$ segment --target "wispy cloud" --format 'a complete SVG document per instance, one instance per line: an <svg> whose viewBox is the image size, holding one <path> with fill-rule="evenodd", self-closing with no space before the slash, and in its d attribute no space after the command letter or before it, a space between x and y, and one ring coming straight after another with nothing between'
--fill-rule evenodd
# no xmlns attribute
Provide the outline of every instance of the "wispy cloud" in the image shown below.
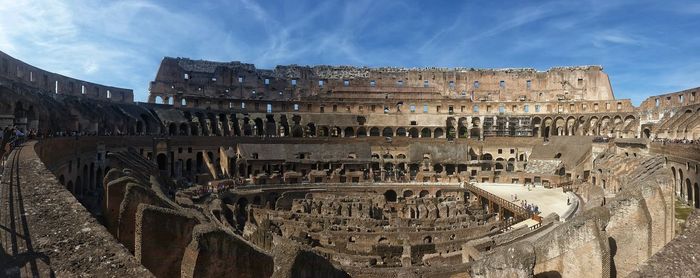
<svg viewBox="0 0 700 278"><path fill-rule="evenodd" d="M177 56L228 61L237 60L255 64L262 68L271 68L278 64L342 64L384 66L426 66L533 67L541 69L559 65L602 64L610 76L617 96L640 100L655 92L664 92L698 85L700 66L687 62L700 59L697 49L700 26L696 20L700 5L690 0L683 0L666 5L650 0L584 0L576 2L546 0L533 3L513 3L467 2L457 5L451 1L423 2L388 1L262 1L246 0L188 3L185 8L177 1L134 0L114 1L100 0L92 1L62 0L24 1L0 0L0 50L39 67L81 79L134 89L138 100L146 100L148 82L152 80L163 56Z"/></svg>

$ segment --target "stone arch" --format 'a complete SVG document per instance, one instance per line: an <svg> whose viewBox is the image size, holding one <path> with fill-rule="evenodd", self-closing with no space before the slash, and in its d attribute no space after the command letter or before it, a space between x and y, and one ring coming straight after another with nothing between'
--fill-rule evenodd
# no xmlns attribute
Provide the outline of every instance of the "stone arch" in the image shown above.
<svg viewBox="0 0 700 278"><path fill-rule="evenodd" d="M680 188L678 184L677 177L677 175L675 167L672 166L671 169L672 173L672 177L675 190L678 195L680 194Z"/></svg>
<svg viewBox="0 0 700 278"><path fill-rule="evenodd" d="M419 192L421 193L418 193L418 197L419 196L422 198L428 197L429 194L430 196L430 192L427 192L429 191L424 189Z"/></svg>
<svg viewBox="0 0 700 278"><path fill-rule="evenodd" d="M328 137L330 136L330 132L329 128L325 126L320 126L318 130L318 136L321 137Z"/></svg>
<svg viewBox="0 0 700 278"><path fill-rule="evenodd" d="M291 130L292 137L303 137L304 132L302 127L299 125L294 125L292 128L292 132Z"/></svg>
<svg viewBox="0 0 700 278"><path fill-rule="evenodd" d="M432 131L428 128L426 127L421 130L421 137L424 138L428 138L432 137Z"/></svg>
<svg viewBox="0 0 700 278"><path fill-rule="evenodd" d="M367 135L367 131L365 127L359 127L357 130L357 137L366 137Z"/></svg>
<svg viewBox="0 0 700 278"><path fill-rule="evenodd" d="M73 191L73 193L76 197L78 196L82 196L83 189L81 177L79 176L77 176Z"/></svg>
<svg viewBox="0 0 700 278"><path fill-rule="evenodd" d="M405 128L404 127L401 127L397 128L396 132L396 136L399 137L403 137L407 136L407 133Z"/></svg>
<svg viewBox="0 0 700 278"><path fill-rule="evenodd" d="M170 123L168 126L169 135L171 136L175 136L178 135L178 128L176 123Z"/></svg>
<svg viewBox="0 0 700 278"><path fill-rule="evenodd" d="M567 118L566 123L566 135L568 136L572 136L576 135L576 129L577 127L576 122L577 122L575 117L571 116Z"/></svg>
<svg viewBox="0 0 700 278"><path fill-rule="evenodd" d="M306 131L307 136L312 137L316 136L316 125L312 122L311 122L307 124L307 133Z"/></svg>
<svg viewBox="0 0 700 278"><path fill-rule="evenodd" d="M683 187L684 176L683 173L682 169L677 169L678 173L678 186L680 187L681 197L685 197L687 195L687 191L684 190L687 189Z"/></svg>
<svg viewBox="0 0 700 278"><path fill-rule="evenodd" d="M384 194L385 200L388 202L396 202L397 200L397 193L393 190L387 190Z"/></svg>
<svg viewBox="0 0 700 278"><path fill-rule="evenodd" d="M693 193L693 189L691 185L691 182L689 178L686 178L685 180L686 192L686 197L688 204L692 206L694 201L693 199L694 195Z"/></svg>
<svg viewBox="0 0 700 278"><path fill-rule="evenodd" d="M344 137L355 137L354 129L351 127L346 127L344 131Z"/></svg>
<svg viewBox="0 0 700 278"><path fill-rule="evenodd" d="M379 128L375 127L373 127L370 129L369 136L380 136L380 132Z"/></svg>
<svg viewBox="0 0 700 278"><path fill-rule="evenodd" d="M262 119L260 118L255 118L254 121L254 127L255 135L258 136L264 136L265 134L264 128L265 126Z"/></svg>
<svg viewBox="0 0 700 278"><path fill-rule="evenodd" d="M444 132L442 128L438 127L437 129L436 127L433 133L433 137L436 138L443 138L444 134Z"/></svg>
<svg viewBox="0 0 700 278"><path fill-rule="evenodd" d="M179 134L177 135L190 135L189 133L189 129L187 123L181 123L178 130Z"/></svg>
<svg viewBox="0 0 700 278"><path fill-rule="evenodd" d="M694 197L695 209L700 208L700 188L698 183L696 182L693 187L694 191Z"/></svg>
<svg viewBox="0 0 700 278"><path fill-rule="evenodd" d="M456 165L454 164L445 164L444 167L444 171L449 175L453 175L455 173L456 169Z"/></svg>
<svg viewBox="0 0 700 278"><path fill-rule="evenodd" d="M533 117L531 123L532 128L532 132L533 136L541 137L540 131L540 127L542 122L542 119L539 117Z"/></svg>
<svg viewBox="0 0 700 278"><path fill-rule="evenodd" d="M419 133L417 128L413 127L409 129L409 137L413 138L417 138L419 137Z"/></svg>
<svg viewBox="0 0 700 278"><path fill-rule="evenodd" d="M382 136L385 137L392 137L394 136L393 129L389 127L385 127L382 131Z"/></svg>
<svg viewBox="0 0 700 278"><path fill-rule="evenodd" d="M163 171L167 170L167 158L166 154L162 153L159 153L156 157L158 168L159 170Z"/></svg>

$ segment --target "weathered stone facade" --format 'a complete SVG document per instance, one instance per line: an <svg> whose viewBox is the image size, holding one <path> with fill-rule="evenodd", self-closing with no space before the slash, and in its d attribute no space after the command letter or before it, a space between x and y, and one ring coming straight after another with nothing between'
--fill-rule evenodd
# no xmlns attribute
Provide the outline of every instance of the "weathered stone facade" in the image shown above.
<svg viewBox="0 0 700 278"><path fill-rule="evenodd" d="M24 271L62 276L253 277L645 277L658 262L667 262L696 229L692 218L682 238L675 237L682 227L676 224L676 201L700 209L699 164L700 104L693 89L649 98L639 107L613 97L607 76L599 66L555 68L543 73L528 69L483 70L477 69L422 69L282 66L266 71L239 62L225 63L165 58L152 85L150 103L134 103L130 91L56 76L0 53L0 125L38 131L37 140L13 151L3 172L1 221L9 230L0 233L16 240L2 243L1 264L6 275ZM491 182L563 189L576 199L570 215L536 215L513 202L474 188L474 182ZM668 275L696 274L667 266ZM61 236L50 236L52 228L61 231ZM521 219L536 224L519 226ZM41 254L27 257L18 251ZM24 227L33 233L14 232Z"/></svg>

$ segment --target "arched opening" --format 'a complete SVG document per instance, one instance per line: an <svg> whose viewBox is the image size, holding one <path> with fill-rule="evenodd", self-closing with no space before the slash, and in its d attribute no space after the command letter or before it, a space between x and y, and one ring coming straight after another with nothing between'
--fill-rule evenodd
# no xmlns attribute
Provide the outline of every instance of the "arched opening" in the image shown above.
<svg viewBox="0 0 700 278"><path fill-rule="evenodd" d="M680 187L678 186L677 175L675 167L671 167L672 173L673 182L675 191L678 196L680 192Z"/></svg>
<svg viewBox="0 0 700 278"><path fill-rule="evenodd" d="M162 171L168 170L167 169L167 157L165 154L161 153L157 155L157 161L158 169Z"/></svg>
<svg viewBox="0 0 700 278"><path fill-rule="evenodd" d="M413 127L415 128L410 128L409 131L409 136L412 138L417 138L419 137L419 133L417 128Z"/></svg>
<svg viewBox="0 0 700 278"><path fill-rule="evenodd" d="M190 128L190 134L195 136L199 136L201 134L199 130L199 126L198 123L191 123Z"/></svg>
<svg viewBox="0 0 700 278"><path fill-rule="evenodd" d="M389 127L387 127L383 129L382 134L383 137L393 137L393 130Z"/></svg>
<svg viewBox="0 0 700 278"><path fill-rule="evenodd" d="M448 127L446 128L447 132L447 137L448 139L452 139L457 137L456 135L456 131L454 127Z"/></svg>
<svg viewBox="0 0 700 278"><path fill-rule="evenodd" d="M475 127L470 130L470 137L473 138L480 138L480 131L481 129L477 127Z"/></svg>
<svg viewBox="0 0 700 278"><path fill-rule="evenodd" d="M426 190L421 190L419 193L420 198L424 198L428 196L429 194L430 193Z"/></svg>
<svg viewBox="0 0 700 278"><path fill-rule="evenodd" d="M385 200L388 202L396 202L397 200L397 193L393 190L389 190L384 193Z"/></svg>
<svg viewBox="0 0 700 278"><path fill-rule="evenodd" d="M307 126L307 136L314 137L312 136L316 136L316 127L314 123L308 123Z"/></svg>
<svg viewBox="0 0 700 278"><path fill-rule="evenodd" d="M365 127L359 127L357 130L357 137L366 137L367 135L367 131Z"/></svg>
<svg viewBox="0 0 700 278"><path fill-rule="evenodd" d="M421 137L424 138L430 138L432 134L431 130L428 128L423 128L421 131Z"/></svg>
<svg viewBox="0 0 700 278"><path fill-rule="evenodd" d="M355 136L354 131L355 130L351 127L346 127L344 131L344 137L353 137Z"/></svg>
<svg viewBox="0 0 700 278"><path fill-rule="evenodd" d="M328 127L324 126L321 126L319 129L318 137L326 137L330 136L330 132Z"/></svg>
<svg viewBox="0 0 700 278"><path fill-rule="evenodd" d="M688 204L692 206L693 204L693 189L690 181L687 177L685 181L687 192L686 190L687 200Z"/></svg>
<svg viewBox="0 0 700 278"><path fill-rule="evenodd" d="M179 131L179 135L189 135L188 129L188 125L185 123L181 123L180 126Z"/></svg>
<svg viewBox="0 0 700 278"><path fill-rule="evenodd" d="M649 139L651 135L650 134L650 129L646 128L643 131L643 135L645 139Z"/></svg>
<svg viewBox="0 0 700 278"><path fill-rule="evenodd" d="M370 129L370 133L369 136L380 136L380 132L379 128L375 127L374 127Z"/></svg>
<svg viewBox="0 0 700 278"><path fill-rule="evenodd" d="M444 132L442 128L436 128L434 131L433 137L436 138L442 138L444 134Z"/></svg>
<svg viewBox="0 0 700 278"><path fill-rule="evenodd" d="M301 126L297 125L295 125L292 129L292 137L298 137L296 138L303 137L303 128Z"/></svg>
<svg viewBox="0 0 700 278"><path fill-rule="evenodd" d="M264 130L264 124L262 119L260 118L256 118L254 121L255 124L254 129L256 133L254 134L257 136L263 136L265 135Z"/></svg>
<svg viewBox="0 0 700 278"><path fill-rule="evenodd" d="M95 181L95 187L99 192L103 186L103 181L104 177L102 173L103 173L101 168L98 168L96 172Z"/></svg>
<svg viewBox="0 0 700 278"><path fill-rule="evenodd" d="M414 196L414 192L411 190L405 190L403 193L403 197L405 198L409 198Z"/></svg>
<svg viewBox="0 0 700 278"><path fill-rule="evenodd" d="M428 244L432 243L432 238L431 236L427 236L423 238L423 242L424 244Z"/></svg>
<svg viewBox="0 0 700 278"><path fill-rule="evenodd" d="M467 138L468 136L468 131L467 127L461 126L460 128L459 126L458 137L459 138Z"/></svg>
<svg viewBox="0 0 700 278"><path fill-rule="evenodd" d="M74 195L77 196L82 196L83 194L83 190L82 181L80 176L79 175L76 179L74 191Z"/></svg>
<svg viewBox="0 0 700 278"><path fill-rule="evenodd" d="M178 135L177 132L177 125L174 123L170 123L169 126L169 135L172 136Z"/></svg>
<svg viewBox="0 0 700 278"><path fill-rule="evenodd" d="M139 135L144 133L145 132L144 130L144 126L142 122L141 121L137 121L136 124L136 133Z"/></svg>
<svg viewBox="0 0 700 278"><path fill-rule="evenodd" d="M695 208L700 208L700 188L697 182L695 183L694 184L694 191L695 199L694 197Z"/></svg>
<svg viewBox="0 0 700 278"><path fill-rule="evenodd" d="M397 128L396 132L396 136L399 137L405 137L406 135L406 129L402 127L398 127L400 128Z"/></svg>

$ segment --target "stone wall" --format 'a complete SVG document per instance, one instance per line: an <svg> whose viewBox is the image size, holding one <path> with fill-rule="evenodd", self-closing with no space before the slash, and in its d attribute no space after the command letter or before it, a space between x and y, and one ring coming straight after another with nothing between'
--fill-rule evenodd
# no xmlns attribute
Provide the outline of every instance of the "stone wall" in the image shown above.
<svg viewBox="0 0 700 278"><path fill-rule="evenodd" d="M130 103L134 101L133 91L129 89L120 88L102 85L85 81L75 79L37 68L14 58L0 51L0 85L10 87L19 90L36 91L41 92L47 95L64 95L77 96L90 99L96 99L122 103Z"/></svg>

